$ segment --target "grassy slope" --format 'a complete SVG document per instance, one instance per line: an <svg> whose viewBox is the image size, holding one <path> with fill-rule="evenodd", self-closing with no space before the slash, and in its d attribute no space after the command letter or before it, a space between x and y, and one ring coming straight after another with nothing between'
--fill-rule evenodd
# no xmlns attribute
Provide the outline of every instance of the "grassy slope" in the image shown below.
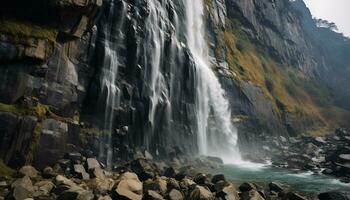
<svg viewBox="0 0 350 200"><path fill-rule="evenodd" d="M241 31L239 22L227 20L227 26L225 32L221 34L223 44L219 43L216 52L216 57L225 57L236 80L250 81L255 85L261 88L266 96L274 102L275 108L278 113L287 112L299 117L307 117L318 121L313 127L309 127L309 134L317 135L325 133L330 129L346 123L345 121L349 115L349 111L340 108L333 105L331 93L327 87L309 78L292 66L286 66L275 61L262 49L250 41L243 31ZM221 55L223 51L222 48L226 48L226 55Z"/></svg>

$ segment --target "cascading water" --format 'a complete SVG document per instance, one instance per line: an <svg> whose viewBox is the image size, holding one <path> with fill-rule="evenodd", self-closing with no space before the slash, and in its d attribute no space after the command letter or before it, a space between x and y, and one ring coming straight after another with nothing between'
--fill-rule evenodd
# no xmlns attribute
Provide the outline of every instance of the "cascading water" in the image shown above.
<svg viewBox="0 0 350 200"><path fill-rule="evenodd" d="M164 47L165 35L167 29L167 25L164 20L168 18L166 9L165 8L165 1L157 1L152 0L148 1L149 11L149 15L145 25L146 32L146 36L143 47L143 52L153 51L143 58L145 65L145 80L147 80L145 86L145 90L150 92L150 101L148 117L150 124L144 138L144 143L149 150L151 143L149 140L154 137L155 117L157 106L160 104L166 104L167 108L170 109L169 94L164 77L161 71L161 68L164 64L164 55L163 55L165 51Z"/></svg>
<svg viewBox="0 0 350 200"><path fill-rule="evenodd" d="M228 161L232 161L235 159L240 159L238 151L236 148L237 136L237 131L231 121L231 115L229 107L229 103L225 97L225 92L222 88L217 77L210 67L208 48L205 38L204 21L204 9L203 0L185 0L186 14L186 21L187 25L186 29L187 45L192 54L196 67L196 81L197 85L196 94L196 115L197 121L199 153L205 155L219 156ZM213 123L208 123L213 120Z"/></svg>
<svg viewBox="0 0 350 200"><path fill-rule="evenodd" d="M105 20L100 29L102 33L101 40L104 51L101 75L101 99L104 106L104 127L106 131L106 138L100 142L100 159L106 159L107 166L111 167L113 154L112 129L124 126L125 120L121 122L114 122L115 110L130 108L134 111L136 107L140 109L139 121L130 123L130 133L128 137L133 139L137 145L142 145L157 155L158 147L162 148L164 155L173 148L178 147L182 148L189 152L194 150L197 142L200 154L218 156L227 160L225 155L233 160L239 158L236 148L237 133L231 122L231 116L228 102L225 98L225 93L210 66L208 49L205 39L204 22L203 18L204 12L202 0L184 0L180 1L158 0L139 1L133 4L126 3L122 0L111 0L104 16ZM118 87L121 84L119 78L125 82L130 81L133 86L136 96L126 101L123 95L124 89L120 91ZM124 67L121 74L117 74L119 65ZM135 46L129 46L131 41L135 41ZM136 67L141 76L133 71ZM197 135L198 142L194 141ZM132 79L138 77L137 81ZM113 123L117 123L115 128Z"/></svg>
<svg viewBox="0 0 350 200"><path fill-rule="evenodd" d="M115 15L117 9L115 0L111 0L107 18L107 23L104 24L103 29L103 34L104 55L104 59L102 63L101 82L101 95L105 98L103 103L105 107L104 114L104 137L100 143L100 148L99 157L101 160L105 159L107 167L110 168L113 163L113 152L112 137L113 129L114 111L119 105L120 90L117 85L118 67L118 56L117 49L118 51L117 41L123 37L120 31L122 26L124 22L124 18L126 15L125 11L125 7L122 1L118 2L122 4L121 6L123 11L121 13L121 17L118 21L114 21L118 16Z"/></svg>

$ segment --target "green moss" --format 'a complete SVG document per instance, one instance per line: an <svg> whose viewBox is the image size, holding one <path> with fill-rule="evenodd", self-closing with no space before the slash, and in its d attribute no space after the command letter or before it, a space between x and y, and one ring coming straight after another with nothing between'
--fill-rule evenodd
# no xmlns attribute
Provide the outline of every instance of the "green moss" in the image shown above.
<svg viewBox="0 0 350 200"><path fill-rule="evenodd" d="M27 163L32 163L34 156L35 151L39 143L40 138L42 130L42 124L38 122L34 130L33 135L33 139L32 137L31 143L29 147L28 152L26 159Z"/></svg>
<svg viewBox="0 0 350 200"><path fill-rule="evenodd" d="M56 39L58 32L57 30L52 28L41 25L33 24L33 23L21 20L6 18L6 19L2 17L1 19L0 17L0 32L3 32L11 35L20 39L21 36L33 37L38 38L48 39L48 40L53 42L57 40Z"/></svg>
<svg viewBox="0 0 350 200"><path fill-rule="evenodd" d="M12 169L7 166L3 161L3 160L0 159L0 176L11 177L13 177L15 173L15 170Z"/></svg>
<svg viewBox="0 0 350 200"><path fill-rule="evenodd" d="M83 135L97 136L103 134L103 130L101 130L96 127L91 127L89 128L82 128L80 133Z"/></svg>
<svg viewBox="0 0 350 200"><path fill-rule="evenodd" d="M9 112L17 114L25 114L26 112L26 110L22 107L18 105L12 104L8 104L0 103L0 111L3 112Z"/></svg>

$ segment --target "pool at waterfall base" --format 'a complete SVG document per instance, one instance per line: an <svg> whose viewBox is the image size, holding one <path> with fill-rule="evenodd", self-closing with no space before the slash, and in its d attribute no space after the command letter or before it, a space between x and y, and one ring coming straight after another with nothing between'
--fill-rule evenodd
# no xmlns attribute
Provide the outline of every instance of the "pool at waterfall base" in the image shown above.
<svg viewBox="0 0 350 200"><path fill-rule="evenodd" d="M237 183L249 182L267 184L271 182L277 182L286 185L294 190L307 193L319 193L336 190L350 191L350 184L340 182L340 181L332 177L327 176L320 174L315 174L312 172L305 172L295 171L287 169L277 168L267 164L259 164L247 162L240 162L242 163L230 164L225 164L221 167L209 172L213 174L223 173L227 179L233 181Z"/></svg>

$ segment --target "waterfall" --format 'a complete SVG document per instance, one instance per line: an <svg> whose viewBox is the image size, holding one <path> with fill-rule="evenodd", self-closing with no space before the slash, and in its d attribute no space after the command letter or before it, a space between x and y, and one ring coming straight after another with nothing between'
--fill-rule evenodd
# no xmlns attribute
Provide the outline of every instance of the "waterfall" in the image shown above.
<svg viewBox="0 0 350 200"><path fill-rule="evenodd" d="M99 159L104 160L109 168L113 162L113 143L112 136L113 130L125 125L130 126L128 139L132 139L132 145L142 146L154 153L158 154L160 146L164 156L175 147L180 147L189 153L196 150L196 143L200 154L218 156L227 160L239 157L236 148L237 132L231 121L230 105L216 75L212 70L209 60L208 48L205 38L204 9L202 0L184 0L180 1L158 0L139 1L134 4L121 0L110 0L103 16L104 20L100 27L100 41L104 53L101 61L100 90L100 101L103 106L104 114L103 124L105 133L101 140ZM124 94L119 88L122 83L129 83L135 90L135 98L125 99ZM132 117L120 123L118 116L114 119L118 108L131 112L138 107L140 112L133 112ZM130 41L134 42L132 47L128 46ZM119 66L123 66L119 74ZM127 121L136 119L140 121ZM133 50L128 51L129 47Z"/></svg>
<svg viewBox="0 0 350 200"><path fill-rule="evenodd" d="M148 1L149 11L149 15L145 25L146 30L144 44L142 48L143 52L149 52L142 58L144 59L143 63L145 64L145 74L144 80L148 81L146 82L144 90L148 92L150 101L148 117L149 123L150 123L147 132L144 136L144 143L147 149L150 149L151 141L149 140L154 138L155 119L155 115L157 111L157 107L160 105L165 104L168 110L167 112L169 113L170 106L168 89L166 85L166 81L161 71L161 67L164 66L164 55L165 49L164 45L167 26L165 19L168 19L167 12L165 8L165 1L157 1L151 0Z"/></svg>
<svg viewBox="0 0 350 200"><path fill-rule="evenodd" d="M100 160L105 160L107 167L111 169L113 162L113 146L112 141L114 113L116 108L119 106L120 90L117 83L118 69L119 62L118 61L118 43L117 41L123 38L121 28L124 22L124 17L126 16L125 7L123 1L118 1L118 3L121 3L122 11L120 15L116 16L119 8L116 3L115 0L111 0L106 18L107 23L102 26L104 53L104 58L102 62L102 70L100 79L101 83L101 97L104 97L103 103L104 105L104 136L100 143L100 147L99 156ZM119 17L119 21L115 19Z"/></svg>
<svg viewBox="0 0 350 200"><path fill-rule="evenodd" d="M196 67L196 110L197 125L198 133L197 132L199 153L205 155L209 155L222 157L225 160L230 160L239 159L238 149L236 149L237 135L237 131L231 121L231 114L228 101L225 96L225 92L222 88L218 79L212 70L211 65L208 59L209 58L208 47L205 38L204 9L203 0L185 0L186 16L186 21L187 25L186 29L187 45L193 57Z"/></svg>

